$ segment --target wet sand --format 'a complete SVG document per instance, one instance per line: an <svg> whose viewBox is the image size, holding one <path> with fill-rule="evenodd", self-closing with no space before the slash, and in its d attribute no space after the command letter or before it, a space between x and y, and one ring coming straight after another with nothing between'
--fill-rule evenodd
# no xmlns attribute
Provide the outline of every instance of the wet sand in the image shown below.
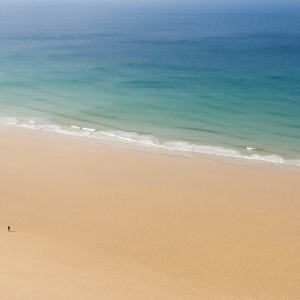
<svg viewBox="0 0 300 300"><path fill-rule="evenodd" d="M0 299L117 299L122 300L163 299L300 299L300 173L296 171L254 166L246 166L188 158L147 153L96 145L45 132L4 128L0 132L1 192L0 211ZM7 232L7 226L11 226L11 232Z"/></svg>

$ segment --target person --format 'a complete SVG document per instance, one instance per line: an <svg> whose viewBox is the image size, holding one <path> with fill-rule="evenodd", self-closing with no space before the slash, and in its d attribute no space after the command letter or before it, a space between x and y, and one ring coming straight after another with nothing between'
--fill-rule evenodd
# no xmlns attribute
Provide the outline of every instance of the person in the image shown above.
<svg viewBox="0 0 300 300"><path fill-rule="evenodd" d="M10 226L8 226L8 231L10 231Z"/></svg>

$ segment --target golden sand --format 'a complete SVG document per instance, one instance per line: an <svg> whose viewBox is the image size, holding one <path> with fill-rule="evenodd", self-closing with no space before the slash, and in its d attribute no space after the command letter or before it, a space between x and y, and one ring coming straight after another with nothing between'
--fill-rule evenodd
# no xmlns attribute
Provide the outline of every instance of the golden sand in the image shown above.
<svg viewBox="0 0 300 300"><path fill-rule="evenodd" d="M67 139L62 135L34 131L3 129L1 133L0 160L1 164L0 237L0 299L114 299L118 300L165 299L179 300L194 299L300 299L300 173L286 170L228 164L188 158L146 153L95 145L78 140ZM10 224L12 233L6 230Z"/></svg>

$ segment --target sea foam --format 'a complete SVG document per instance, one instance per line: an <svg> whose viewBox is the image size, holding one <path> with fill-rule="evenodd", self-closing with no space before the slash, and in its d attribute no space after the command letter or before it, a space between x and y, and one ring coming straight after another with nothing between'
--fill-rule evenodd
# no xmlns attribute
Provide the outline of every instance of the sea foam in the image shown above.
<svg viewBox="0 0 300 300"><path fill-rule="evenodd" d="M4 126L17 126L26 129L47 131L62 134L88 138L101 142L102 141L132 145L133 147L138 146L142 146L145 150L153 148L157 150L173 152L184 154L188 153L192 155L202 154L227 158L233 158L242 160L262 162L276 164L284 164L294 166L300 166L300 160L293 160L285 159L277 154L262 155L256 154L246 155L235 149L230 149L218 146L203 145L186 141L159 141L156 136L141 134L135 132L131 132L118 130L96 130L95 128L85 127L81 127L76 125L66 126L56 124L52 124L49 120L40 118L34 121L31 119L19 118L12 118L0 117L0 123ZM252 152L256 149L248 146L246 149Z"/></svg>

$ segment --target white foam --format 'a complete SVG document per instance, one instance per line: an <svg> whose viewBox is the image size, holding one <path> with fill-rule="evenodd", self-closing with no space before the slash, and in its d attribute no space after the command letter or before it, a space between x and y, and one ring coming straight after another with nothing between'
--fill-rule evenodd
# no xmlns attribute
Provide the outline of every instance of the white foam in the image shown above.
<svg viewBox="0 0 300 300"><path fill-rule="evenodd" d="M159 150L177 152L184 155L188 153L192 155L202 154L220 156L255 161L277 164L285 164L293 166L300 166L300 160L288 160L276 154L266 155L253 154L251 155L245 155L238 151L233 149L224 148L219 146L202 145L185 141L175 141L159 142L154 135L145 135L134 132L130 132L118 130L112 131L98 131L94 128L85 127L81 128L75 125L71 125L70 127L57 125L58 124L49 124L48 119L35 118L35 121L29 119L0 117L0 123L4 124L15 125L27 129L48 131L62 134L78 136L96 139L104 141L121 143L122 145L129 144L147 147L154 147ZM252 151L256 148L250 147L246 147L247 151Z"/></svg>
<svg viewBox="0 0 300 300"><path fill-rule="evenodd" d="M285 163L289 165L300 166L300 160L288 160L290 161L285 161L287 162Z"/></svg>
<svg viewBox="0 0 300 300"><path fill-rule="evenodd" d="M16 118L6 117L0 117L0 122L6 124L14 125L18 123L18 120Z"/></svg>
<svg viewBox="0 0 300 300"><path fill-rule="evenodd" d="M28 129L34 129L32 130L37 129L36 127L28 124L27 124L18 124L17 126Z"/></svg>
<svg viewBox="0 0 300 300"><path fill-rule="evenodd" d="M212 154L220 156L240 157L241 155L238 151L221 147L210 146L206 145L201 145L193 144L186 142L168 142L163 145L167 148L169 148L174 150L192 152L208 154Z"/></svg>
<svg viewBox="0 0 300 300"><path fill-rule="evenodd" d="M269 155L263 156L255 154L250 156L245 156L245 158L252 160L268 162L270 162L278 164L283 164L287 161L280 156L278 155Z"/></svg>
<svg viewBox="0 0 300 300"><path fill-rule="evenodd" d="M116 134L112 133L108 133L102 132L101 133L107 136L116 137Z"/></svg>
<svg viewBox="0 0 300 300"><path fill-rule="evenodd" d="M93 128L91 128L84 127L81 129L89 131L93 131L93 132L97 130Z"/></svg>
<svg viewBox="0 0 300 300"><path fill-rule="evenodd" d="M55 132L64 134L78 136L78 133L77 132L60 129L58 129L53 132Z"/></svg>
<svg viewBox="0 0 300 300"><path fill-rule="evenodd" d="M244 155L237 150L225 148L218 146L200 145L182 141L172 141L163 143L159 143L153 136L140 135L140 134L134 132L116 131L108 131L110 132L99 131L90 137L103 139L105 137L112 141L119 141L123 143L131 143L141 145L148 147L155 147L163 150L164 149L170 151L175 151L183 153L189 153L213 155L242 159L264 162L268 163L283 164L290 164L300 166L300 160L284 160L281 156L277 155L265 155L265 156L256 154L250 155ZM256 149L248 146L247 149L251 151Z"/></svg>

